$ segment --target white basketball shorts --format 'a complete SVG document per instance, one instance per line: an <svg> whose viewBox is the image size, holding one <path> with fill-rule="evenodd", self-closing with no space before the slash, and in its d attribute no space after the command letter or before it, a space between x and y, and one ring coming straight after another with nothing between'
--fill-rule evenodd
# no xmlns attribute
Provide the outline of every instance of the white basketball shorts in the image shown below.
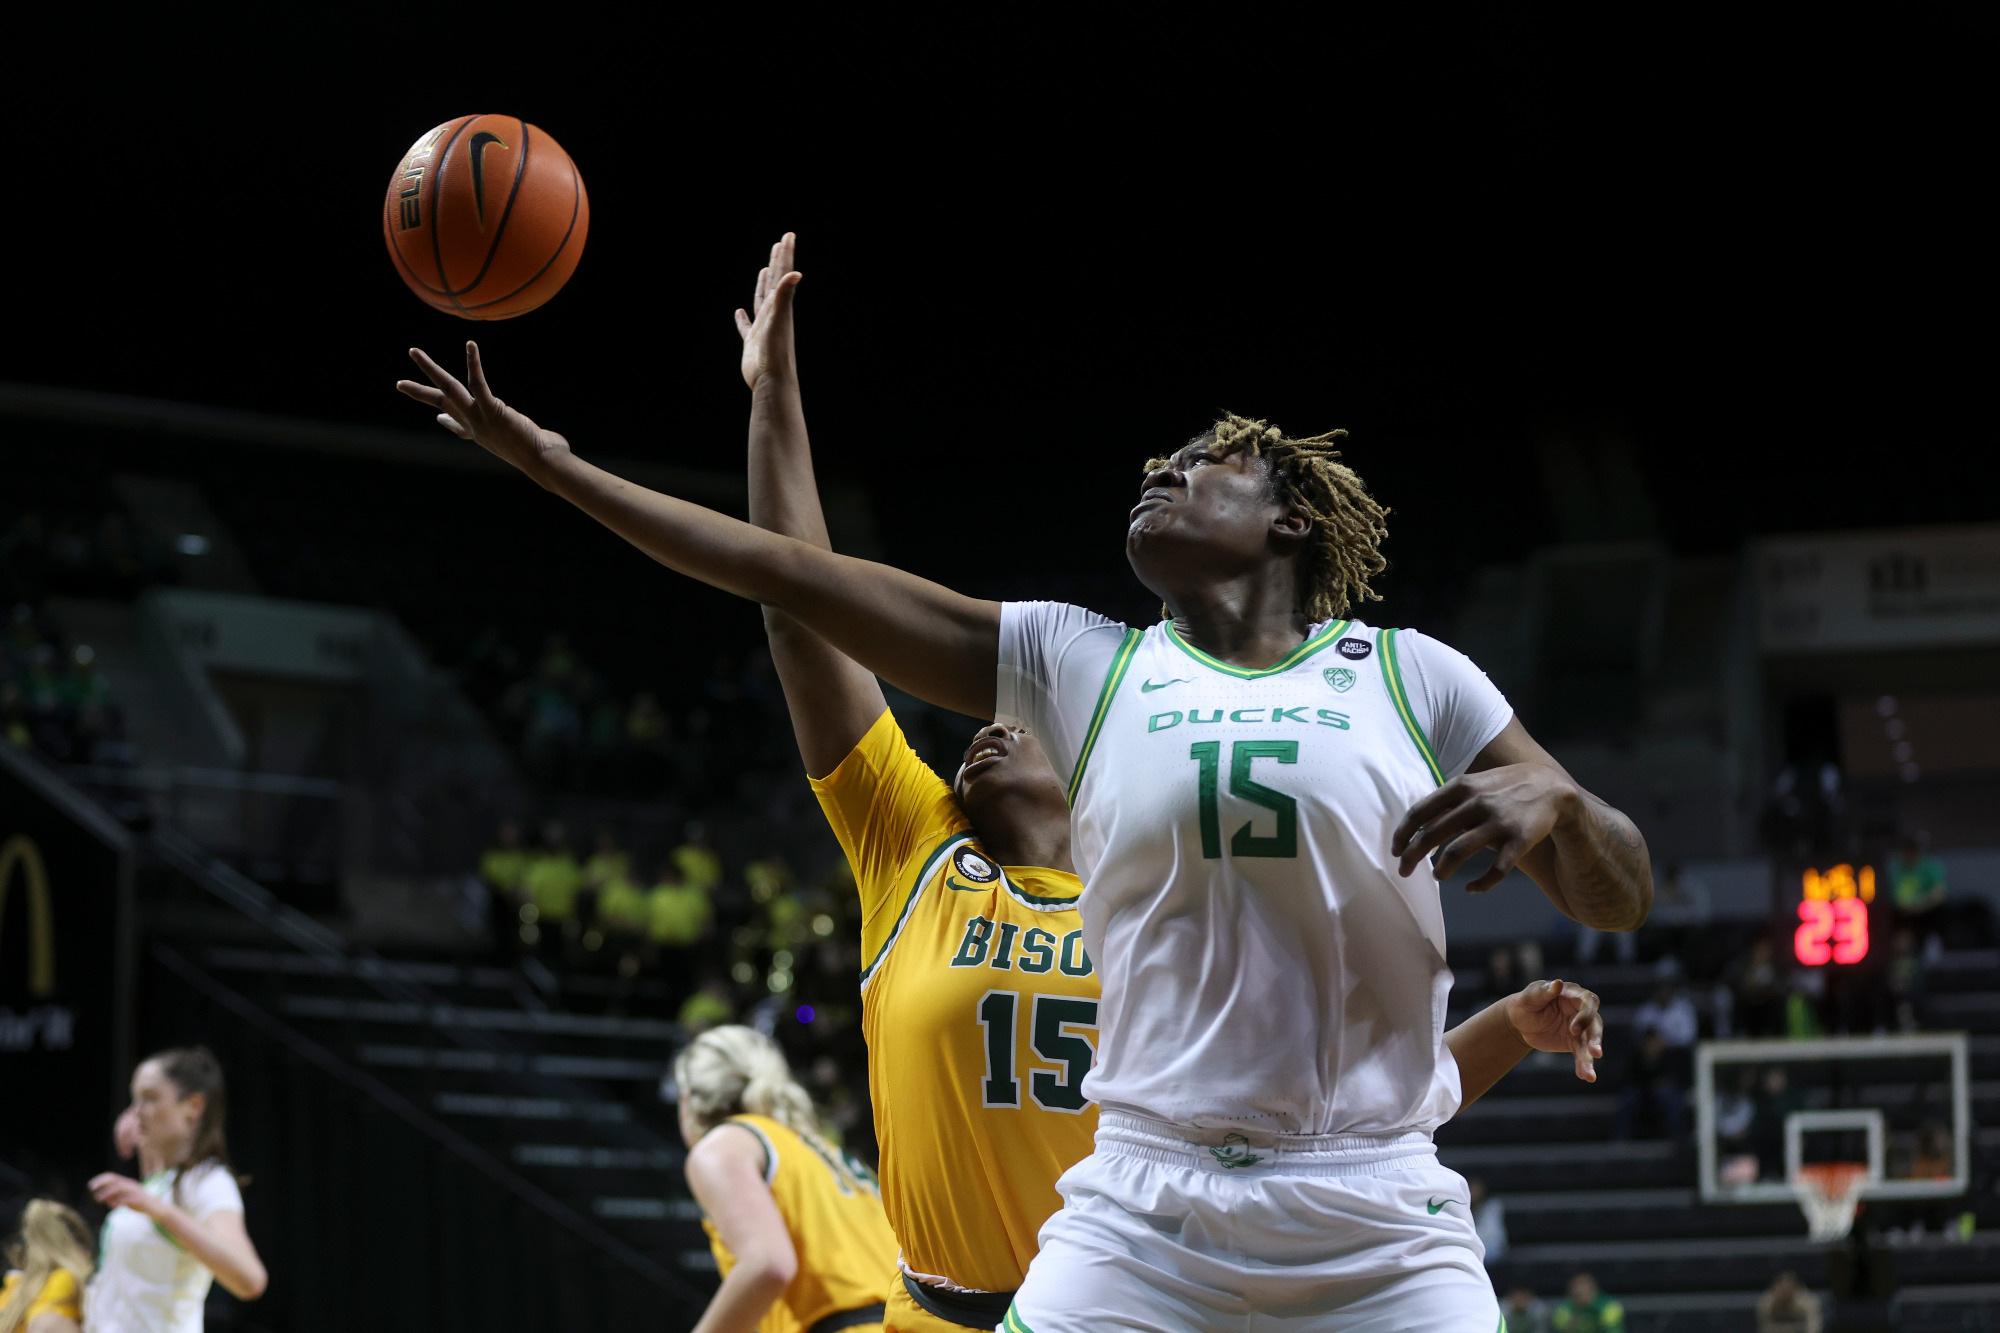
<svg viewBox="0 0 2000 1333"><path fill-rule="evenodd" d="M1297 1137L1188 1129L1109 1110L1102 1112L1094 1151L1057 1183L1065 1204L1040 1230L1040 1248L1002 1326L1009 1333L1099 1333L1104 1329L1172 1333L1496 1333L1501 1316L1470 1215L1466 1180L1440 1165L1428 1135Z"/></svg>

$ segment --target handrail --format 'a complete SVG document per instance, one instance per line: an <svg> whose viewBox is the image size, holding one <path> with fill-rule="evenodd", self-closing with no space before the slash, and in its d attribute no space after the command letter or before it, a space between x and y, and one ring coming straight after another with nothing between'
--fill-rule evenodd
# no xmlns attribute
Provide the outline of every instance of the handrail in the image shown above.
<svg viewBox="0 0 2000 1333"><path fill-rule="evenodd" d="M170 791L177 786L198 787L339 800L345 785L335 780L292 775L189 766L166 768L132 768L103 765L68 765L63 772L74 781L157 791Z"/></svg>
<svg viewBox="0 0 2000 1333"><path fill-rule="evenodd" d="M212 977L167 944L156 942L150 950L157 961L205 996L315 1066L357 1090L550 1219L612 1257L665 1292L697 1305L704 1298L691 1286L495 1160L482 1149L417 1107L384 1083L348 1063Z"/></svg>
<svg viewBox="0 0 2000 1333"><path fill-rule="evenodd" d="M347 943L335 932L279 901L269 890L249 879L177 831L157 829L149 839L150 848L175 868L282 939L329 966L347 961Z"/></svg>

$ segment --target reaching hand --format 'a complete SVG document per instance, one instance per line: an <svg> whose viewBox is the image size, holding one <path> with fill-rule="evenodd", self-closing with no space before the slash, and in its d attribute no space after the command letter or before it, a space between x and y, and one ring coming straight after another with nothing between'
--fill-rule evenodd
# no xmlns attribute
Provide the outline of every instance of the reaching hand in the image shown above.
<svg viewBox="0 0 2000 1333"><path fill-rule="evenodd" d="M1441 848L1435 867L1436 878L1445 881L1482 847L1495 846L1498 852L1492 866L1467 886L1470 892L1485 892L1497 885L1531 848L1550 835L1558 823L1581 804L1578 788L1558 769L1538 763L1517 763L1464 774L1441 787L1412 807L1394 833L1390 851L1400 858L1399 873L1407 878L1423 857Z"/></svg>
<svg viewBox="0 0 2000 1333"><path fill-rule="evenodd" d="M497 398L486 382L476 342L466 343L468 389L417 347L408 351L436 388L401 379L396 386L400 392L438 411L437 422L461 438L471 440L533 477L557 456L569 453L569 443L560 435L544 429Z"/></svg>
<svg viewBox="0 0 2000 1333"><path fill-rule="evenodd" d="M1558 981L1535 981L1507 1001L1507 1016L1516 1030L1532 1049L1574 1055L1576 1076L1586 1082L1596 1082L1594 1058L1602 1058L1602 1022L1598 995L1580 985Z"/></svg>
<svg viewBox="0 0 2000 1333"><path fill-rule="evenodd" d="M92 1178L88 1186L94 1198L108 1208L126 1207L150 1215L157 1213L160 1200L146 1191L143 1185L135 1179L114 1172L107 1172Z"/></svg>
<svg viewBox="0 0 2000 1333"><path fill-rule="evenodd" d="M796 375L792 318L793 292L803 276L794 268L796 236L788 231L772 248L768 265L759 272L750 313L740 308L735 313L736 326L744 342L741 369L746 385L754 390L765 374Z"/></svg>
<svg viewBox="0 0 2000 1333"><path fill-rule="evenodd" d="M130 1160L139 1153L142 1137L138 1113L135 1106L128 1106L117 1118L114 1124L114 1144L120 1160Z"/></svg>

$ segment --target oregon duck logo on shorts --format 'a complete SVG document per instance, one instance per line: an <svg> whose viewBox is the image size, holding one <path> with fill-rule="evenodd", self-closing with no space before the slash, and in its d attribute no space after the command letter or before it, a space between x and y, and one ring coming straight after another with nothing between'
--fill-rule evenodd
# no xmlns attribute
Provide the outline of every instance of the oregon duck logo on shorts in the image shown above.
<svg viewBox="0 0 2000 1333"><path fill-rule="evenodd" d="M996 866L970 847L961 847L953 855L953 864L957 873L966 879L979 884L989 884L998 879L1001 874Z"/></svg>
<svg viewBox="0 0 2000 1333"><path fill-rule="evenodd" d="M1262 1156L1249 1152L1247 1137L1237 1132L1231 1132L1225 1135L1221 1146L1210 1147L1208 1150L1225 1169L1253 1166L1264 1160Z"/></svg>
<svg viewBox="0 0 2000 1333"><path fill-rule="evenodd" d="M1329 667L1324 670L1323 675L1328 684L1337 692L1346 692L1353 686L1357 678L1353 670L1343 667Z"/></svg>

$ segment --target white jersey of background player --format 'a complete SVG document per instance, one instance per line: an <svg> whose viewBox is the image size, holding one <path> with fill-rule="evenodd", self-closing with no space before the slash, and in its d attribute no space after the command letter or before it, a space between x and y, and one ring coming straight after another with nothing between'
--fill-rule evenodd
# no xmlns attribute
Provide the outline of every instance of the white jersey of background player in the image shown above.
<svg viewBox="0 0 2000 1333"><path fill-rule="evenodd" d="M468 386L413 350L433 386L399 383L455 433L476 440L672 568L785 613L890 682L933 703L987 718L1004 708L1058 732L1087 710L1084 732L1043 738L1077 758L1077 846L1107 887L1088 882L1082 907L1105 985L1096 1093L1126 1109L1104 1111L1095 1153L1073 1171L1007 1322L1030 1333L1107 1329L1417 1329L1489 1333L1499 1319L1455 1176L1436 1167L1427 1129L1454 1109L1455 1087L1437 1060L1444 993L1435 889L1403 883L1434 851L1443 878L1483 846L1499 854L1473 887L1489 888L1518 863L1569 917L1600 929L1629 930L1643 922L1652 890L1643 841L1626 818L1587 794L1511 719L1472 756L1468 771L1425 794L1412 763L1381 744L1382 709L1361 712L1296 694L1328 651L1358 676L1370 658L1338 659L1340 637L1385 653L1378 635L1313 636L1370 592L1385 513L1338 458L1330 436L1298 441L1236 416L1149 467L1125 539L1134 572L1166 602L1172 623L1120 644L1150 672L1077 709L1062 641L1066 616L972 598L880 564L845 557L633 485L594 467L493 394L468 343ZM1420 646L1427 712L1407 724L1434 738L1491 717L1445 650ZM1305 739L1340 732L1317 709L1346 714L1362 781ZM1055 465L1024 451L1009 483L1025 492ZM1199 684L1202 723L1164 696ZM1152 871L1121 881L1117 860L1129 852ZM1263 863L1310 860L1311 873L1271 873ZM1185 681L1158 674L1187 645ZM1284 844L1288 820L1299 857L1257 856ZM1310 791L1286 787L1285 772L1310 775ZM1438 699L1464 690L1464 713Z"/></svg>

